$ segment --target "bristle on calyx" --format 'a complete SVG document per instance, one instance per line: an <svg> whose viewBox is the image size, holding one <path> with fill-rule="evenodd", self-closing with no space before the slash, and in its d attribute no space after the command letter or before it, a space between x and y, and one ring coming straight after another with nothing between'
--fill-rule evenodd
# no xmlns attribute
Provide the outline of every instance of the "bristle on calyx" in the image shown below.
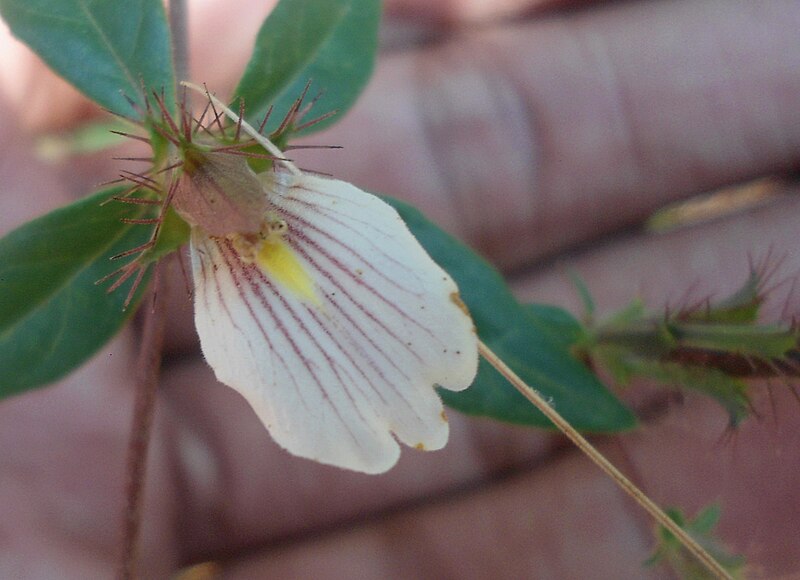
<svg viewBox="0 0 800 580"><path fill-rule="evenodd" d="M232 120L236 123L241 125L241 129L243 130L254 139L271 154L293 174L298 177L302 175L302 171L290 161L284 158L283 152L267 138L238 115L213 95L205 88L189 82L181 81L181 85L206 95L210 102L221 110Z"/></svg>

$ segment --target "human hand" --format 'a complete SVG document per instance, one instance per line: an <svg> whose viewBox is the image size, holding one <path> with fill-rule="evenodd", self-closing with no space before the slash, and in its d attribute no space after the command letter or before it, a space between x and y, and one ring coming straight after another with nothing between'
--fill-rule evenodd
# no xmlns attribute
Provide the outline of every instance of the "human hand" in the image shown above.
<svg viewBox="0 0 800 580"><path fill-rule="evenodd" d="M800 85L796 32L800 12L793 2L704 1L593 5L576 12L552 12L530 20L456 32L448 41L384 55L363 100L338 126L311 141L344 145L346 150L305 156L303 164L371 189L407 198L510 270L522 298L576 307L562 269L573 266L587 281L604 310L621 305L639 291L653 305L676 300L699 280L698 293L732 290L746 274L747 258L787 248L783 271L794 274L797 201L788 195L749 213L661 236L649 236L630 229L661 205L707 189L798 167L800 135L792 107ZM192 340L191 309L178 276L171 293L169 346L151 455L141 552L144 577L161 577L186 562L221 559L226 577L297 576L469 576L638 577L651 544L649 521L599 472L557 437L451 413L452 439L445 450L427 455L406 450L397 468L379 477L348 473L290 457L276 446L237 394L215 382ZM2 576L108 577L114 567L136 343L134 331L124 333L85 368L56 386L3 402L0 441L4 480L0 493L6 541L0 560ZM798 559L796 470L799 466L796 409L781 410L787 388L776 384L777 422L747 422L731 446L719 443L727 418L712 402L694 397L631 434L600 445L661 504L693 509L717 499L723 504L722 537L772 575L789 573ZM6 203L20 219L64 200L43 169L21 161L3 169L17 182L40 179L41 207L21 209L16 194ZM664 410L664 398L651 392L634 402L644 411ZM5 148L19 150L20 142L12 137Z"/></svg>

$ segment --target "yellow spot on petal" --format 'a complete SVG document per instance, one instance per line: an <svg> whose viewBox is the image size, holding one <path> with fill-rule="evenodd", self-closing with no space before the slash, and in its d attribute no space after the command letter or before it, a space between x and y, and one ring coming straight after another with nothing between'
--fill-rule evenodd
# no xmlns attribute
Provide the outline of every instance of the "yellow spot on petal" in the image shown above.
<svg viewBox="0 0 800 580"><path fill-rule="evenodd" d="M442 409L440 416L443 421L443 422L447 423L448 422L448 418L445 411L443 410Z"/></svg>
<svg viewBox="0 0 800 580"><path fill-rule="evenodd" d="M421 451L425 451L426 449L424 444L422 443L418 443L413 447L416 449Z"/></svg>
<svg viewBox="0 0 800 580"><path fill-rule="evenodd" d="M319 306L320 302L315 290L313 280L310 276L293 251L280 236L271 237L262 242L255 258L256 262L266 274L302 299Z"/></svg>

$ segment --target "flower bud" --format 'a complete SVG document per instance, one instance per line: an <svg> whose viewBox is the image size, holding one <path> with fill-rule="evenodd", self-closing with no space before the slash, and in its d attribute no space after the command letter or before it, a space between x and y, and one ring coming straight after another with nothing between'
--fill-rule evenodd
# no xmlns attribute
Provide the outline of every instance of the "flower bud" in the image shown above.
<svg viewBox="0 0 800 580"><path fill-rule="evenodd" d="M172 204L181 217L192 226L201 228L209 235L222 237L233 234L256 234L262 229L269 202L260 181L248 165L246 158L226 153L202 150L196 147L184 149L184 163Z"/></svg>

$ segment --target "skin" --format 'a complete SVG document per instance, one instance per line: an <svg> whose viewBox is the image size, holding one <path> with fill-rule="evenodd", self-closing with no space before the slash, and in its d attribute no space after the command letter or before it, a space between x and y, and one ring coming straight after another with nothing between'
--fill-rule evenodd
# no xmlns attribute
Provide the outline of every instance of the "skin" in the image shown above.
<svg viewBox="0 0 800 580"><path fill-rule="evenodd" d="M581 310L566 273L575 269L587 282L603 315L641 295L654 308L735 290L747 274L748 257L783 257L776 280L797 278L797 184L781 182L773 199L747 211L661 235L646 234L637 226L657 208L710 189L795 170L800 162L800 129L796 109L800 85L800 5L791 0L668 0L609 4L506 1L450 0L438 2L389 2L387 38L416 27L447 32L438 42L413 45L413 35L381 56L374 78L358 105L336 127L311 142L342 144L346 150L309 153L300 164L414 202L445 227L467 240L506 270L520 298ZM167 349L149 464L141 550L142 577L161 578L188 564L214 559L221 577L484 577L490 574L562 578L670 577L666 571L640 568L652 547L651 522L614 485L558 436L450 413L452 439L445 450L429 454L406 450L397 467L381 477L353 474L291 457L275 445L239 395L216 383L198 351L183 280L172 265ZM137 333L132 326L64 382L0 403L0 577L109 577L116 567ZM624 395L644 415L641 429L620 437L596 439L599 447L661 505L680 506L689 513L716 500L724 508L719 534L734 551L747 555L754 576L783 576L798 572L800 505L800 408L782 382L752 388L761 419L748 420L731 438L725 438L726 415L713 401L689 394L681 401L643 384ZM69 200L117 172L106 156L47 166L32 154L32 132L71 125L95 112L36 63L22 58L11 76L58 98L34 111L22 108L18 85L5 80L0 101L0 174L4 188L2 232ZM193 74L225 93L238 75L216 57L226 25L213 2L198 5L193 38L206 40ZM798 312L798 294L786 283L768 295L767 317ZM245 2L235 17L241 35L251 39L264 7ZM243 63L249 40L223 55Z"/></svg>

